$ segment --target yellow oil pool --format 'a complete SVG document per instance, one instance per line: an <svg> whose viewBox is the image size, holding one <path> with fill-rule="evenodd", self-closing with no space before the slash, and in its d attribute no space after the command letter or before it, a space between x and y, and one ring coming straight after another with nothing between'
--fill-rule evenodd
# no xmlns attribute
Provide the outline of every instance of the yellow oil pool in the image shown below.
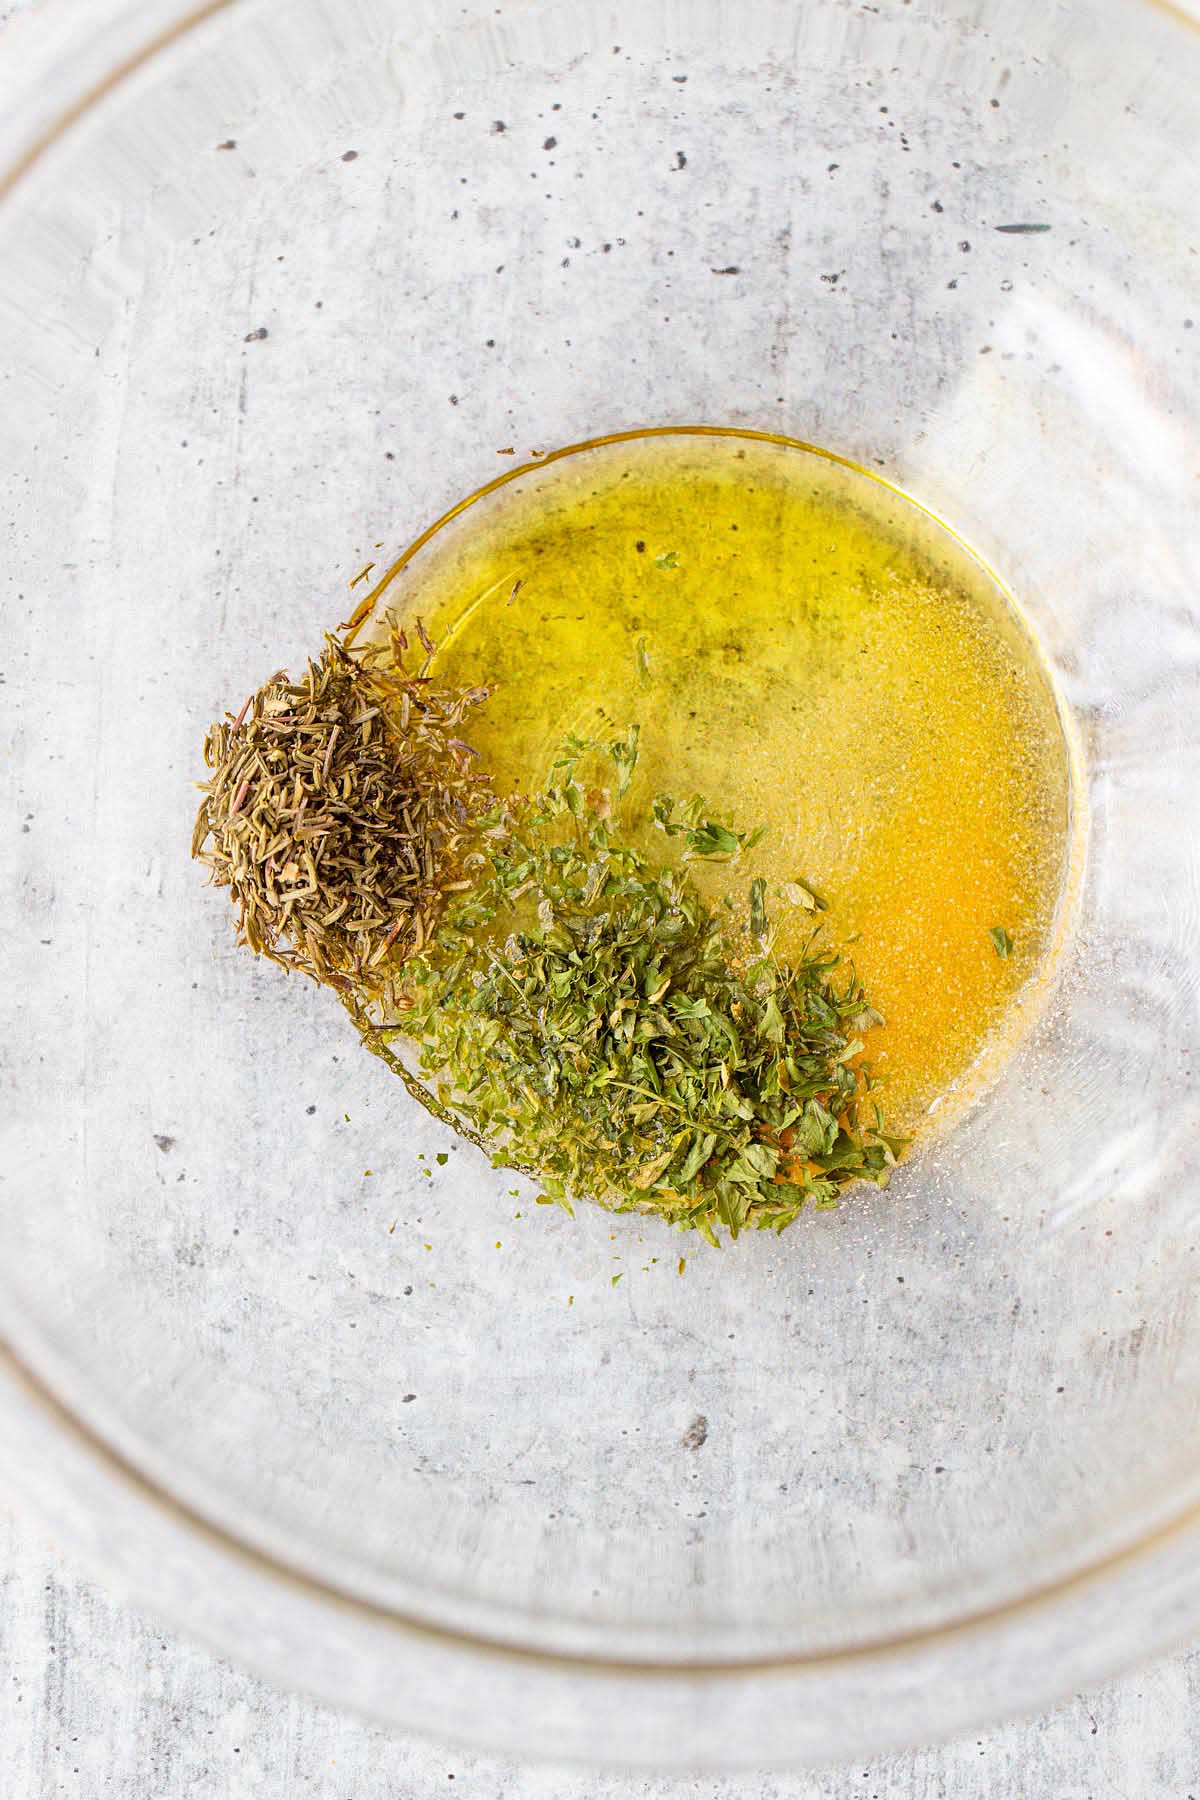
<svg viewBox="0 0 1200 1800"><path fill-rule="evenodd" d="M597 736L639 722L643 757L629 800L635 833L657 845L647 813L654 793L705 794L713 816L738 828L769 827L753 856L699 872L708 892L746 891L751 875L767 876L781 955L810 932L814 915L776 892L799 879L828 903L820 926L855 966L885 1024L868 1046L893 1126L913 1130L941 1097L963 1089L999 1040L1015 999L1045 965L1069 857L1070 767L1062 720L1047 672L1020 616L997 582L953 535L912 502L862 471L785 440L726 432L631 434L548 460L476 499L431 536L384 589L380 603L421 617L438 646L436 673L449 682L491 686L494 696L472 723L471 738L502 789L538 786L565 731ZM989 933L999 926L1013 944L1002 959Z"/></svg>

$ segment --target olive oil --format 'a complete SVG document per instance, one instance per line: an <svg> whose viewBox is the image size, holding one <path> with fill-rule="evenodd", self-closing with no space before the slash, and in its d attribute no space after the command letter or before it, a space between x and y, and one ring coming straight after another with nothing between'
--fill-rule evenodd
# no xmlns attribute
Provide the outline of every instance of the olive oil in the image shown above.
<svg viewBox="0 0 1200 1800"><path fill-rule="evenodd" d="M641 755L624 816L642 847L669 854L649 812L655 794L704 794L714 817L739 830L768 827L754 852L695 870L709 898L735 893L741 909L752 876L763 876L780 956L794 955L816 926L852 964L884 1024L867 1044L892 1129L914 1131L948 1093L962 1093L1013 1033L1014 1005L1048 964L1070 852L1070 758L1054 688L1024 624L998 583L950 532L903 495L856 468L789 441L738 432L686 430L625 435L559 454L485 490L407 552L374 592L376 601L422 623L438 647L434 673L446 685L492 688L492 698L472 720L471 741L500 792L538 788L566 732L600 738L639 724Z"/></svg>

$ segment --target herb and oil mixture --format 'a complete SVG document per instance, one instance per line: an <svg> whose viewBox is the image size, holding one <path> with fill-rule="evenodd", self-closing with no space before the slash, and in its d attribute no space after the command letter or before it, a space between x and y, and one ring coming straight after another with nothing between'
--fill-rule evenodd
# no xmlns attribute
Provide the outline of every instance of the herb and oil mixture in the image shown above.
<svg viewBox="0 0 1200 1800"><path fill-rule="evenodd" d="M192 848L234 898L242 941L336 989L372 1050L426 1103L570 1210L573 1196L656 1214L707 1237L787 1224L861 1178L883 1185L910 1134L1002 1044L1020 990L1047 959L1066 856L1070 792L1062 728L1048 680L1008 602L956 539L884 484L797 445L739 433L673 432L602 441L495 484L418 543L296 684L278 674L208 735L210 769Z"/></svg>
<svg viewBox="0 0 1200 1800"><path fill-rule="evenodd" d="M681 809L666 795L656 801L656 824L684 846L678 863L653 861L622 839L618 814L638 764L638 727L607 746L569 738L545 791L484 823L492 844L486 872L448 912L434 948L409 960L398 982L395 1031L419 1046L421 1074L434 1082L439 1103L501 1150L501 1159L537 1172L548 1199L571 1211L571 1195L585 1195L616 1211L651 1210L717 1244L720 1230L785 1229L809 1203L829 1207L850 1180L884 1182L904 1143L887 1135L858 1036L878 1022L855 978L813 935L794 960L776 956L764 877L751 880L744 910L706 906L692 873L700 862L739 862L756 840L710 818L699 799ZM603 776L606 760L615 782L589 791L581 777L585 765Z"/></svg>
<svg viewBox="0 0 1200 1800"><path fill-rule="evenodd" d="M654 852L653 796L699 794L739 826L766 827L751 868L775 893L799 882L824 902L823 941L847 957L885 1025L867 1044L889 1120L907 1135L979 1061L1049 949L1068 851L1069 778L1063 731L1049 678L1009 601L961 543L905 498L857 470L784 442L724 433L648 435L569 455L485 497L431 541L399 578L404 607L423 617L439 648L432 668L444 682L492 686L496 697L472 723L471 740L501 793L538 782L566 730L593 737L641 724L641 755L627 803L639 846ZM794 955L812 928L810 908L776 900L777 953ZM746 862L711 866L696 876L707 898L744 894Z"/></svg>

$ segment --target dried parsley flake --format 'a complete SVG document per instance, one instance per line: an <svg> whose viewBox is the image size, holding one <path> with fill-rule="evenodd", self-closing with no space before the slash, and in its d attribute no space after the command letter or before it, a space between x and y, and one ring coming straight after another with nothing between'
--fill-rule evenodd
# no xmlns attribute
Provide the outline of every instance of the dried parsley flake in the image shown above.
<svg viewBox="0 0 1200 1800"><path fill-rule="evenodd" d="M683 868L658 867L614 833L608 798L587 798L574 773L587 744L574 738L555 767L555 785L527 806L490 816L487 866L468 895L450 906L434 940L406 963L394 1019L386 1026L416 1043L419 1072L448 1113L493 1150L496 1164L536 1171L548 1201L570 1208L570 1195L589 1197L614 1210L656 1213L716 1244L720 1230L787 1227L806 1205L832 1207L844 1185L861 1178L883 1185L903 1143L885 1135L855 1031L877 1021L854 975L812 937L798 961L780 964L769 948L762 884L754 883L745 926L716 918ZM660 824L679 827L692 855L712 855L714 827L699 802L683 821L668 802L655 810ZM636 759L636 736L611 746L621 791ZM734 854L750 840L731 831L732 850Z"/></svg>

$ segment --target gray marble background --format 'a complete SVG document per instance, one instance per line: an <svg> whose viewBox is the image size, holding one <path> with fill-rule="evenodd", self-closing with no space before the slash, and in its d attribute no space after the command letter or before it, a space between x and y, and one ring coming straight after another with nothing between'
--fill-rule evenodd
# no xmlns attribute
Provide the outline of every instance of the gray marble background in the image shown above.
<svg viewBox="0 0 1200 1800"><path fill-rule="evenodd" d="M296 1696L281 1693L120 1604L83 1576L33 1521L12 1515L0 1498L0 1800L175 1800L235 1800L242 1795L259 1800L404 1800L441 1794L485 1800L599 1800L616 1795L652 1800L730 1800L743 1794L761 1800L975 1800L1200 1800L1200 1652L1192 1652L1096 1693L1080 1694L1051 1714L949 1745L808 1775L662 1781L497 1763L395 1735ZM6 21L28 6L67 0L0 0L0 57Z"/></svg>

